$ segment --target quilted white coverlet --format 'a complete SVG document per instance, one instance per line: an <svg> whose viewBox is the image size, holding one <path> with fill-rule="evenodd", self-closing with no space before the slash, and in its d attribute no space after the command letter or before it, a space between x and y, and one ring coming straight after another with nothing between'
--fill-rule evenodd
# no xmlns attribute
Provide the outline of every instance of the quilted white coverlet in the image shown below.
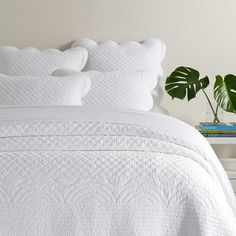
<svg viewBox="0 0 236 236"><path fill-rule="evenodd" d="M129 236L133 235L148 236L154 235L163 236L198 236L231 236L236 235L235 202L231 187L225 173L210 146L193 128L173 118L159 114L140 112L126 112L95 110L87 107L9 108L0 108L0 236L7 236L53 236L114 235Z"/></svg>

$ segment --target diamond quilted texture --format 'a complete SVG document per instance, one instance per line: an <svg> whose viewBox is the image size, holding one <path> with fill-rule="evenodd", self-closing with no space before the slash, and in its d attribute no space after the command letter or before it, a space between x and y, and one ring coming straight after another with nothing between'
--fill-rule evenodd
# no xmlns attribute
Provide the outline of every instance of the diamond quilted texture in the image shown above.
<svg viewBox="0 0 236 236"><path fill-rule="evenodd" d="M135 72L108 72L104 73L98 72L87 72L86 75L90 78L91 86L89 92L83 99L83 105L99 107L113 108L142 110L147 111L151 109L153 105L153 100L151 92L155 87L157 83L157 79L155 74L142 71Z"/></svg>
<svg viewBox="0 0 236 236"><path fill-rule="evenodd" d="M41 52L35 48L18 49L14 47L6 46L2 46L0 49L0 73L9 75L22 76L26 75L31 76L37 76L50 75L54 71L61 68L71 68L76 70L81 71L85 65L87 60L87 51L83 48L79 48L69 49L63 52L56 49L49 49Z"/></svg>
<svg viewBox="0 0 236 236"><path fill-rule="evenodd" d="M181 139L176 135L170 134L161 127L156 129L141 125L103 122L56 121L36 121L27 121L8 122L0 124L0 235L40 236L67 235L102 235L106 236L115 235L159 235L163 236L180 235L198 235L200 231L203 236L213 235L218 236L226 235L233 236L236 231L235 217L225 196L221 181L218 175L217 159L201 146L187 139Z"/></svg>
<svg viewBox="0 0 236 236"><path fill-rule="evenodd" d="M125 72L131 72L143 70L152 73L154 85L150 91L150 78L148 75L141 80L139 76L136 75L137 79L132 76L125 76L124 73L119 76L110 75L110 79L105 76L105 78L94 78L92 83L91 90L84 102L85 105L95 106L112 107L127 109L134 109L147 111L153 109L158 112L167 113L159 105L162 98L162 89L158 84L158 80L163 74L161 64L165 56L166 49L164 43L157 39L150 39L140 43L132 41L119 44L113 41L109 41L98 44L97 42L89 39L81 39L75 41L72 45L72 47L82 46L88 50L89 57L84 71L89 71L112 72L116 71ZM155 105L153 108L153 100L152 95L155 100Z"/></svg>
<svg viewBox="0 0 236 236"><path fill-rule="evenodd" d="M72 47L76 47L80 46L85 48L88 50L89 56L88 61L86 65L85 70L107 71L135 71L140 70L155 71L157 76L162 74L161 63L165 55L165 46L160 40L156 39L150 39L145 41L141 43L135 42L126 42L118 44L113 41L109 41L99 44L92 40L88 39L82 39L74 42Z"/></svg>
<svg viewBox="0 0 236 236"><path fill-rule="evenodd" d="M90 81L88 77L84 75L79 75L63 77L46 76L42 77L34 76L0 76L0 105L23 105L27 106L32 105L36 106L49 105L81 105L81 98L88 92L90 85Z"/></svg>

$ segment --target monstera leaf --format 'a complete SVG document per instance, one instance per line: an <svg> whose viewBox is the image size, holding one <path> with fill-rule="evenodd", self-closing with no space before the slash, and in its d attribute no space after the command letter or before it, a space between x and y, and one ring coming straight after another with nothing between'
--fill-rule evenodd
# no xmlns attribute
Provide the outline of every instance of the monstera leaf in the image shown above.
<svg viewBox="0 0 236 236"><path fill-rule="evenodd" d="M198 71L194 69L187 67L178 67L175 71L171 73L171 75L167 78L165 86L165 88L168 94L174 99L174 98L183 99L187 96L188 101L189 101L195 97L198 92L202 89L206 88L209 84L209 78L207 77L200 79L200 75Z"/></svg>
<svg viewBox="0 0 236 236"><path fill-rule="evenodd" d="M228 112L236 113L236 76L234 75L228 74L230 75L226 75L224 79L220 76L216 76L216 81L214 87L214 96L217 103L221 108Z"/></svg>

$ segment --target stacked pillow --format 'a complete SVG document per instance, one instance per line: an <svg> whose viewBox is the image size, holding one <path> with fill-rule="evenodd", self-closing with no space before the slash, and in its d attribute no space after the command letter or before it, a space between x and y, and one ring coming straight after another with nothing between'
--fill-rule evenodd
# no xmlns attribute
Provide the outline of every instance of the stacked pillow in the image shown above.
<svg viewBox="0 0 236 236"><path fill-rule="evenodd" d="M19 49L7 46L0 47L0 74L5 74L9 76L0 75L0 105L79 105L111 108L128 109L133 109L147 111L151 110L153 103L152 91L156 86L159 78L162 74L161 63L165 55L165 45L160 41L156 39L147 40L141 43L133 42L129 42L118 44L113 41L108 41L104 43L98 44L94 41L87 39L82 39L74 42L71 49L62 52L56 49L49 49L42 52L34 48Z"/></svg>
<svg viewBox="0 0 236 236"><path fill-rule="evenodd" d="M81 98L87 94L89 90L90 84L89 78L85 75L81 74L79 76L78 74L74 76L59 77L49 76L12 76L0 75L0 105L15 105L34 106L57 105L82 105Z"/></svg>
<svg viewBox="0 0 236 236"><path fill-rule="evenodd" d="M32 105L36 106L43 105L81 105L81 98L87 94L90 86L90 79L85 75L80 75L61 77L53 77L49 75L54 71L65 67L76 70L81 71L86 64L88 55L87 50L81 47L69 49L63 52L56 49L49 49L41 52L37 49L33 48L18 49L14 47L4 46L0 48L0 105Z"/></svg>
<svg viewBox="0 0 236 236"><path fill-rule="evenodd" d="M163 61L165 54L165 46L160 40L156 39L149 39L140 43L133 41L125 42L119 44L113 41L109 41L98 44L98 43L92 40L88 39L81 39L76 41L72 45L72 47L82 47L87 49L89 55L87 63L84 69L85 71L92 70L107 72L105 71L132 71L143 70L155 72L158 75L162 75L161 61Z"/></svg>
<svg viewBox="0 0 236 236"><path fill-rule="evenodd" d="M87 39L76 40L72 45L72 47L82 47L87 49L88 53L88 60L84 70L87 71L100 71L98 72L88 72L88 76L90 77L91 87L88 95L83 98L83 104L89 106L110 107L122 109L132 109L148 111L153 107L153 101L152 92L158 82L158 78L162 76L163 71L161 65L165 55L165 45L160 41L156 39L150 39L141 43L135 42L127 42L119 44L113 41L109 41L99 44L92 40ZM54 74L59 75L65 75L66 73L71 74L68 70L63 73L63 69ZM74 73L72 69L71 73Z"/></svg>
<svg viewBox="0 0 236 236"><path fill-rule="evenodd" d="M0 73L3 74L17 76L40 76L49 75L58 69L63 68L69 68L80 71L83 69L86 64L88 56L87 50L81 47L73 48L63 51L63 52L56 49L48 49L41 52L35 48L29 48L19 49L14 47L8 46L2 46L0 49Z"/></svg>
<svg viewBox="0 0 236 236"><path fill-rule="evenodd" d="M153 99L151 93L154 88L155 88L157 80L155 75L149 72L143 71L126 72L126 71L105 72L93 71L81 72L89 77L91 85L88 94L82 98L82 102L84 106L88 106L121 109L125 110L130 109L140 110L147 111L151 109L153 105ZM54 71L53 75L58 76L75 75L82 74L75 71L66 69L65 69Z"/></svg>

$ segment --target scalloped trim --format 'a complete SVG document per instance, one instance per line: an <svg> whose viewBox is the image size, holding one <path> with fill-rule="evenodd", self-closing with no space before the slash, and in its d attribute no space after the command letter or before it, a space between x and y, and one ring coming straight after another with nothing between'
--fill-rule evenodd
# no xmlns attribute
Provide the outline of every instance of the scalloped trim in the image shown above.
<svg viewBox="0 0 236 236"><path fill-rule="evenodd" d="M34 47L19 48L12 46L6 45L2 45L4 46L0 46L0 50L3 51L18 51L27 52L44 53L53 52L60 53L64 53L66 52L78 50L78 49L82 51L86 51L86 49L82 47L77 47L76 49L74 48L70 48L64 51L58 50L60 49L52 48L46 49L41 51L38 49Z"/></svg>
<svg viewBox="0 0 236 236"><path fill-rule="evenodd" d="M118 43L112 40L110 40L103 42L99 43L91 39L87 38L83 38L74 41L71 46L71 48L79 47L83 47L89 50L92 49L96 47L100 48L105 47L109 47L111 46L115 47L132 48L136 48L143 47L150 48L157 47L161 57L161 61L163 60L166 54L166 46L161 40L154 38L152 38L148 39L141 42L133 41L129 41Z"/></svg>
<svg viewBox="0 0 236 236"><path fill-rule="evenodd" d="M47 55L48 54L63 54L68 53L75 52L77 51L80 55L81 53L81 68L84 68L87 62L88 56L88 51L83 47L78 47L70 48L66 50L62 51L58 49L52 48L46 49L42 51L34 47L18 48L13 46L3 45L5 46L0 46L0 54L1 52L6 53L16 52L23 53L30 53L43 54Z"/></svg>
<svg viewBox="0 0 236 236"><path fill-rule="evenodd" d="M153 38L145 40L141 42L133 41L128 41L119 43L112 40L110 40L103 42L99 43L91 39L87 38L83 38L81 39L75 40L72 44L71 48L77 47L81 47L85 45L89 46L90 48L99 46L109 45L125 47L129 47L134 45L135 46L144 46L148 47L149 46L153 46L153 44L159 44L165 47L165 44L161 41L159 39Z"/></svg>

